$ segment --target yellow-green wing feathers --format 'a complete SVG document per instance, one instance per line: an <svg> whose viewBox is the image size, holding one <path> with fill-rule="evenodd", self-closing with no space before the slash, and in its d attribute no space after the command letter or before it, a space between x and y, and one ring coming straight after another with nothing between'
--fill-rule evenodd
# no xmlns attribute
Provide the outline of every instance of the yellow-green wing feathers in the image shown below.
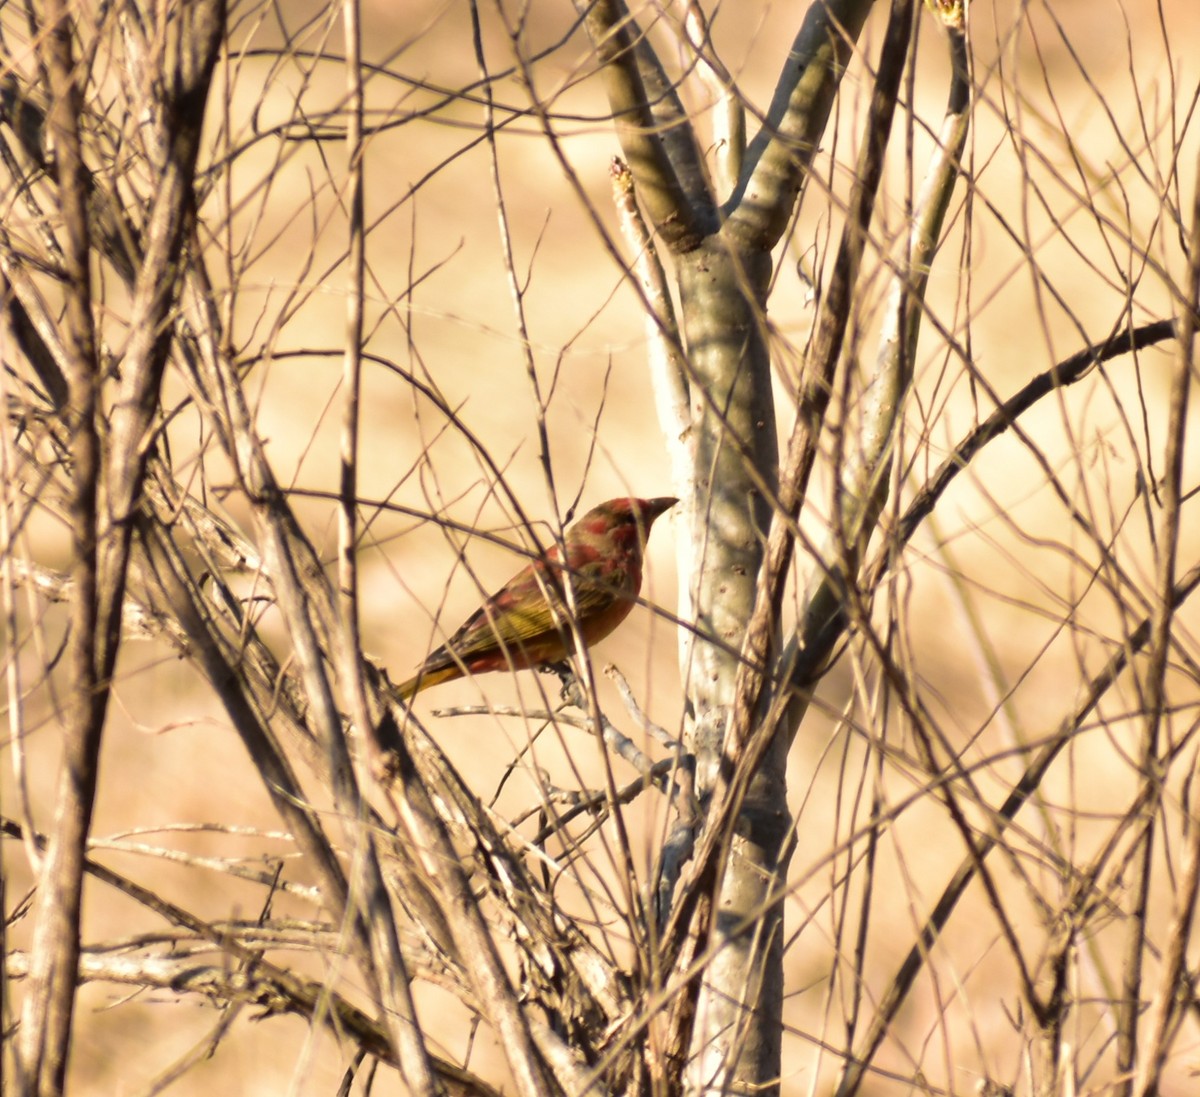
<svg viewBox="0 0 1200 1097"><path fill-rule="evenodd" d="M498 643L504 648L515 651L551 633L570 634L570 614L558 587L564 578L557 568L552 576L539 569L491 596L444 645L432 654L424 665L428 668L447 662L469 662L472 657L492 651ZM610 574L603 585L588 581L586 574L577 573L573 578L576 618L583 621L611 606L623 586L624 574Z"/></svg>

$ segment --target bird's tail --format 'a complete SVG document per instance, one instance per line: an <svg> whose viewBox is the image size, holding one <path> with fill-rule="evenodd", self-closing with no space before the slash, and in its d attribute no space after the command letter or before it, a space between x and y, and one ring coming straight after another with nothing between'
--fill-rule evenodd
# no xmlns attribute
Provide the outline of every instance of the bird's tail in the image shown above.
<svg viewBox="0 0 1200 1097"><path fill-rule="evenodd" d="M423 670L398 686L392 686L392 694L399 701L406 702L414 696L425 689L441 683L463 677L462 667L452 661L449 665L427 670Z"/></svg>

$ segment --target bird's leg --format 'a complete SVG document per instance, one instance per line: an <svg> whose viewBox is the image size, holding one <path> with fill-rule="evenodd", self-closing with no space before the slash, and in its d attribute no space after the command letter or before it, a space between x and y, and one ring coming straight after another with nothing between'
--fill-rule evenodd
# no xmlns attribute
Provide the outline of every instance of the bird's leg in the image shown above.
<svg viewBox="0 0 1200 1097"><path fill-rule="evenodd" d="M539 668L544 673L553 674L559 679L561 686L561 692L560 697L562 701L580 708L586 707L582 702L582 693L577 676L569 663L565 660L553 663L546 664Z"/></svg>

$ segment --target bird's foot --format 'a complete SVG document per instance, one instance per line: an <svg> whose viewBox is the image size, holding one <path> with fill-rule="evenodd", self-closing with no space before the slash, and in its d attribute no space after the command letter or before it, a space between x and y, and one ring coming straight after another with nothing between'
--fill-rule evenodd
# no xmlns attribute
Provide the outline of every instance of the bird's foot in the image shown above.
<svg viewBox="0 0 1200 1097"><path fill-rule="evenodd" d="M568 662L564 661L547 664L540 668L543 673L553 674L558 678L561 685L561 700L566 703L582 707L581 691L578 679L574 671Z"/></svg>

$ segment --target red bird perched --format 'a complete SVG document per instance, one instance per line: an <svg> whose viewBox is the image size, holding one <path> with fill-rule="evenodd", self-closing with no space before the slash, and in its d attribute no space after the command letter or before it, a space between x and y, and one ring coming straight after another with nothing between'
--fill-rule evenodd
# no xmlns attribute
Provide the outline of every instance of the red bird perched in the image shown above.
<svg viewBox="0 0 1200 1097"><path fill-rule="evenodd" d="M643 553L653 521L678 501L671 497L651 499L620 498L607 501L589 511L565 532L566 567L561 564L558 544L524 568L470 616L450 640L427 658L415 676L394 689L402 701L431 686L472 674L498 670L540 667L563 662L574 650L568 605L562 594L563 584L571 582L579 632L589 645L608 636L630 613L641 588Z"/></svg>

